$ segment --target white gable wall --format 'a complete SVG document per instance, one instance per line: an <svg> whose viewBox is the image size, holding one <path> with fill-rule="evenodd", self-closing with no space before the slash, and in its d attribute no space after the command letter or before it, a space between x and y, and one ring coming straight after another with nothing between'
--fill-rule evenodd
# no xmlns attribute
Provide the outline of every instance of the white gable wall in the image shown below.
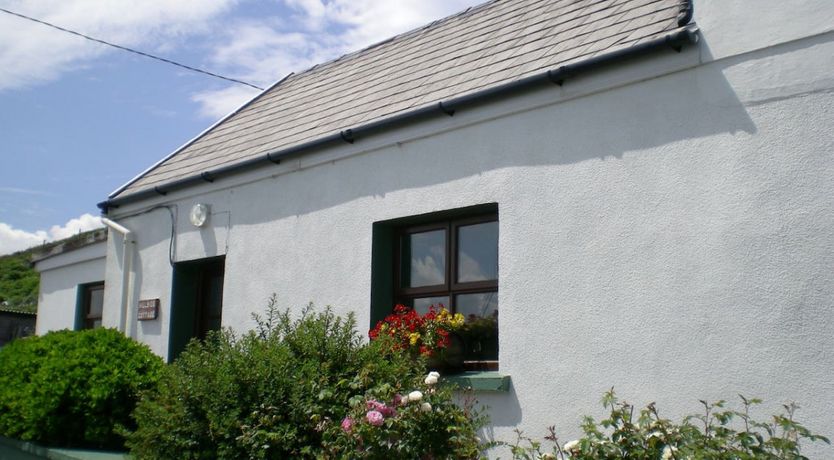
<svg viewBox="0 0 834 460"><path fill-rule="evenodd" d="M36 326L36 334L41 335L54 330L73 329L75 325L78 289L80 285L103 281L105 277L105 264L106 246L104 242L99 242L71 251L50 257L36 263L35 268L40 274L40 285Z"/></svg>
<svg viewBox="0 0 834 460"><path fill-rule="evenodd" d="M660 56L540 92L314 154L270 168L163 197L157 201L177 207L175 261L226 254L223 324L243 331L253 326L249 314L262 311L269 294L277 292L282 306L332 305L338 313L356 312L361 328L368 326L373 222L497 201L500 221L500 367L512 380L511 392L479 395L491 408L496 437L511 439L515 426L540 437L554 423L565 438L575 435L582 414L602 415L598 397L611 386L637 405L656 401L666 417L698 410L697 399L731 398L737 393L765 398L767 412L789 399L804 403L798 417L812 429L831 436L834 362L834 199L834 81L829 77L834 56L834 34L825 32L832 9L826 2L757 2L755 24L740 1L696 2L696 19L705 35L700 49ZM160 319L135 323L131 334L166 356L172 272L167 260L171 221L166 208L125 218L154 204L148 202L112 210L112 217L135 232L137 241L136 299L161 298ZM120 291L121 242L109 239L105 322L116 326ZM208 227L200 231L188 224L188 211L198 201L212 206ZM830 458L834 450L820 447L808 452L812 458ZM777 20L786 27L758 29Z"/></svg>

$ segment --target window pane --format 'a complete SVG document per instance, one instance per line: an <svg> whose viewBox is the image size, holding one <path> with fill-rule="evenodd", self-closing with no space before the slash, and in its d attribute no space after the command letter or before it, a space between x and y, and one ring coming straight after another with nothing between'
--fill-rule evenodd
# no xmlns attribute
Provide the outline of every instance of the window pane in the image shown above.
<svg viewBox="0 0 834 460"><path fill-rule="evenodd" d="M103 287L94 287L89 289L90 303L88 306L88 317L93 318L98 318L102 316L103 306L103 297L104 291Z"/></svg>
<svg viewBox="0 0 834 460"><path fill-rule="evenodd" d="M442 306L448 309L449 305L449 296L436 296L438 297L415 298L413 301L413 307L416 312L422 315L428 313L429 307L433 305L438 309Z"/></svg>
<svg viewBox="0 0 834 460"><path fill-rule="evenodd" d="M498 313L498 296L497 292L486 292L488 293L466 294L461 294L456 296L455 303L455 312L463 314L467 321L479 317L497 317Z"/></svg>
<svg viewBox="0 0 834 460"><path fill-rule="evenodd" d="M465 352L463 357L467 360L477 361L498 360L498 292L488 292L473 294L463 294L455 296L455 311L464 315L466 321L460 333L464 341Z"/></svg>
<svg viewBox="0 0 834 460"><path fill-rule="evenodd" d="M410 234L403 237L403 256L402 279L403 287L414 287L440 285L445 283L446 262L445 257L446 252L445 243L445 230L436 230L427 232Z"/></svg>
<svg viewBox="0 0 834 460"><path fill-rule="evenodd" d="M468 282L490 280L496 280L498 276L498 222L488 222L458 227L457 282Z"/></svg>

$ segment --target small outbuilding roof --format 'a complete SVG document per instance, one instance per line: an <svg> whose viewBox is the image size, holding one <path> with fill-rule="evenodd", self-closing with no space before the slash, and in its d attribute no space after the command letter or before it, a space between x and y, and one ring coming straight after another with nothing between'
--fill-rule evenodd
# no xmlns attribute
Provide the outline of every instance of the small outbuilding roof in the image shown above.
<svg viewBox="0 0 834 460"><path fill-rule="evenodd" d="M686 0L494 0L299 73L289 75L112 194L109 199L156 189L161 193L166 184L194 175L212 179L208 172L298 146L363 125L376 122L438 104L442 101L484 91L554 69L635 47L681 29L691 17L691 3Z"/></svg>

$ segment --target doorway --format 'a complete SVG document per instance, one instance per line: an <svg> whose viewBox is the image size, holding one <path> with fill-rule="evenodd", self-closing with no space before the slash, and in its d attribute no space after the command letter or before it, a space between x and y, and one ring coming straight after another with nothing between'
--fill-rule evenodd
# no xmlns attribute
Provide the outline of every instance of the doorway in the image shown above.
<svg viewBox="0 0 834 460"><path fill-rule="evenodd" d="M210 331L220 330L222 322L222 307L225 264L225 256L178 263L174 266L169 347L169 361L176 359L192 338L204 339Z"/></svg>

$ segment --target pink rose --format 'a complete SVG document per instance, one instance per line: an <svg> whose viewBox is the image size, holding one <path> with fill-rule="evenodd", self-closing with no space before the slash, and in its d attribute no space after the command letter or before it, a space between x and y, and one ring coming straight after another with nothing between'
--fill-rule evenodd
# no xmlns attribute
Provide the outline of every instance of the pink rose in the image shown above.
<svg viewBox="0 0 834 460"><path fill-rule="evenodd" d="M376 410L372 410L366 413L366 417L369 423L374 426L380 426L384 423L384 418L383 414Z"/></svg>
<svg viewBox="0 0 834 460"><path fill-rule="evenodd" d="M346 432L350 433L352 430L353 424L353 420L349 417L345 417L341 423L341 428Z"/></svg>
<svg viewBox="0 0 834 460"><path fill-rule="evenodd" d="M394 408L390 407L383 403L376 400L369 400L366 404L367 409L377 411L381 413L386 418L395 416L396 412Z"/></svg>

